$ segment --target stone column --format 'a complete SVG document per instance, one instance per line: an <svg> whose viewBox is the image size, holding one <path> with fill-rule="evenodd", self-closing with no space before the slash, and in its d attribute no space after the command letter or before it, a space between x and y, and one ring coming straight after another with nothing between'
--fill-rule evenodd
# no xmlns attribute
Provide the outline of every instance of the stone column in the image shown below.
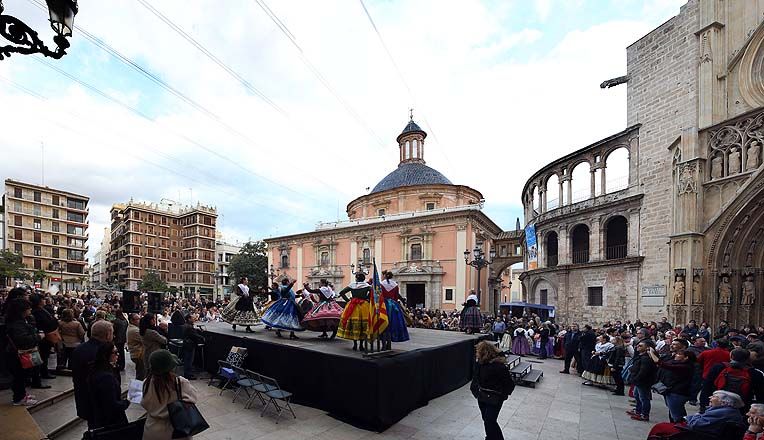
<svg viewBox="0 0 764 440"><path fill-rule="evenodd" d="M567 204L570 205L573 203L572 200L572 175L567 181Z"/></svg>
<svg viewBox="0 0 764 440"><path fill-rule="evenodd" d="M603 241L601 236L601 232L599 219L594 219L591 224L589 234L589 261L598 261L603 259Z"/></svg>
<svg viewBox="0 0 764 440"><path fill-rule="evenodd" d="M601 195L604 195L603 196L607 193L606 184L606 167L603 163L603 165L601 168Z"/></svg>
<svg viewBox="0 0 764 440"><path fill-rule="evenodd" d="M562 180L558 180L558 207L562 207L564 204L564 198L563 200L564 193L563 189L564 185L564 183Z"/></svg>
<svg viewBox="0 0 764 440"><path fill-rule="evenodd" d="M596 197L596 174L595 176L597 169L595 168L591 168L590 171L590 198L593 198L592 199Z"/></svg>
<svg viewBox="0 0 764 440"><path fill-rule="evenodd" d="M540 190L541 203L540 210L541 213L545 213L547 209L547 196L546 189L545 187L543 191Z"/></svg>

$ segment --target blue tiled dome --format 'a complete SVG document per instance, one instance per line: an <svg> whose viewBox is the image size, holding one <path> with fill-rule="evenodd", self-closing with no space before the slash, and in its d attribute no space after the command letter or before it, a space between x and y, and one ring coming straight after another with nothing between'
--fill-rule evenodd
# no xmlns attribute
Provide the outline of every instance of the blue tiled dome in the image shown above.
<svg viewBox="0 0 764 440"><path fill-rule="evenodd" d="M400 138L405 135L409 133L417 132L422 134L423 135L423 139L427 137L427 133L422 130L412 119L408 123L402 132L398 135L397 140L400 141Z"/></svg>
<svg viewBox="0 0 764 440"><path fill-rule="evenodd" d="M396 169L385 177L375 186L371 192L372 194L396 188L410 186L437 184L441 184L452 185L452 182L435 169L431 168L420 162L406 162L400 164Z"/></svg>

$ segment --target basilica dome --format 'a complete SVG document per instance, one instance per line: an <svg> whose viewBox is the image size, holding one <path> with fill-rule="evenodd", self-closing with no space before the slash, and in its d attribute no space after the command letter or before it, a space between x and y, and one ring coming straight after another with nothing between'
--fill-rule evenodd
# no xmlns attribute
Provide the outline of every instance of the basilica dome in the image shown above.
<svg viewBox="0 0 764 440"><path fill-rule="evenodd" d="M451 181L438 171L420 162L405 162L400 164L397 168L385 177L375 186L371 192L372 194L396 188L409 186L424 185L441 184L452 185Z"/></svg>

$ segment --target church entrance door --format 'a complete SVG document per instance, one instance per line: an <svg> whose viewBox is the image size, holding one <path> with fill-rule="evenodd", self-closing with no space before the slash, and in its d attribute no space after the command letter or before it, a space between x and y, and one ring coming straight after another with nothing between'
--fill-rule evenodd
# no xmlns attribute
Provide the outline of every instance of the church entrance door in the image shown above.
<svg viewBox="0 0 764 440"><path fill-rule="evenodd" d="M406 283L406 290L407 306L414 306L420 308L425 308L425 283Z"/></svg>

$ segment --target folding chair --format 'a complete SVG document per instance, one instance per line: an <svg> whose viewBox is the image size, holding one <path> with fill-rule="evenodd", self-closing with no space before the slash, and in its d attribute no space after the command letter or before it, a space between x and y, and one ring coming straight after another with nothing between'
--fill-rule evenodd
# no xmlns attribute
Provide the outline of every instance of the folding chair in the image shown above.
<svg viewBox="0 0 764 440"><path fill-rule="evenodd" d="M239 386L234 395L232 403L234 403L243 389L246 393L248 398L246 402L249 402L251 395L249 390L253 388L258 382L251 378L249 376L245 370L236 366L231 367L237 376L236 384Z"/></svg>
<svg viewBox="0 0 764 440"><path fill-rule="evenodd" d="M246 370L248 377L253 380L256 384L252 387L254 394L250 398L244 408L249 408L255 397L258 397L263 405L266 406L266 400L262 397L266 392L271 391L277 389L275 386L264 383L261 375L250 370Z"/></svg>
<svg viewBox="0 0 764 440"><path fill-rule="evenodd" d="M276 379L262 375L259 376L263 384L274 388L265 392L265 396L269 399L266 403L260 416L263 417L270 403L272 402L277 412L277 416L276 423L277 423L285 406L289 410L296 420L296 416L289 402L292 395L293 394L282 389L281 389ZM286 405L280 406L276 400L282 400Z"/></svg>
<svg viewBox="0 0 764 440"><path fill-rule="evenodd" d="M227 362L226 361L218 360L218 364L219 366L218 371L215 375L211 376L208 386L212 384L213 380L218 377L222 378L225 382L221 388L219 395L222 395L223 391L225 391L231 383L239 380L239 376L234 370L234 366Z"/></svg>

